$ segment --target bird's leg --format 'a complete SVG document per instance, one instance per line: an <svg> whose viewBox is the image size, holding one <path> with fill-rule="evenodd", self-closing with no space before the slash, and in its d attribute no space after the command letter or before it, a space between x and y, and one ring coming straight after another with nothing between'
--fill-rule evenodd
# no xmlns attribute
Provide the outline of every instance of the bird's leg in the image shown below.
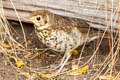
<svg viewBox="0 0 120 80"><path fill-rule="evenodd" d="M58 68L62 65L65 60L67 56L65 53L59 65L55 67L54 67L53 71L54 70Z"/></svg>
<svg viewBox="0 0 120 80"><path fill-rule="evenodd" d="M62 63L61 63L60 67L56 73L52 75L55 76L56 76L60 73L67 62L71 55L71 53L66 53L65 56L66 57Z"/></svg>

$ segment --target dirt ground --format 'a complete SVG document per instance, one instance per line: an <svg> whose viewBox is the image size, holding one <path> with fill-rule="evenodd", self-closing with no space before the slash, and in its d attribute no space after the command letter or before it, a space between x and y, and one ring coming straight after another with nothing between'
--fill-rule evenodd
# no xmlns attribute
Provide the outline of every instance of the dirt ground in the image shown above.
<svg viewBox="0 0 120 80"><path fill-rule="evenodd" d="M80 75L68 75L69 72L63 73L64 71L61 72L62 74L52 79L45 78L39 75L52 72L55 70L50 69L53 67L58 65L60 61L63 56L64 55L57 52L50 50L46 50L46 51L44 50L48 48L42 44L38 39L34 31L34 28L32 24L23 23L23 26L25 31L27 42L27 49L21 48L25 51L16 51L16 54L8 54L15 57L15 58L14 58L6 55L7 54L1 53L0 56L0 80L92 80L92 78L101 66L100 66L108 55L109 51L108 39L103 39L103 40L99 48L99 49L92 59L85 65L89 65L89 69L82 74ZM91 57L97 46L100 40L101 39L99 39L91 42L86 45L82 55L82 57L80 61L78 61L79 59L80 54L76 55L73 55L65 66L64 70L66 71L70 71L72 69L72 65L75 64L79 63L80 66L87 62ZM10 23L13 27L11 28L12 34L13 35L15 40L22 44L24 47L25 45L24 39L23 35L22 30L18 22L13 21L9 21ZM17 67L15 59L16 58L18 58L24 62L24 66L23 66L19 68ZM81 46L77 49L79 53L80 53L82 49L82 46ZM104 67L106 68L102 71L101 75L106 71L107 67ZM29 79L32 77L33 77L33 79ZM99 80L98 78L95 80ZM118 68L115 69L119 70ZM38 55L36 54L39 53Z"/></svg>

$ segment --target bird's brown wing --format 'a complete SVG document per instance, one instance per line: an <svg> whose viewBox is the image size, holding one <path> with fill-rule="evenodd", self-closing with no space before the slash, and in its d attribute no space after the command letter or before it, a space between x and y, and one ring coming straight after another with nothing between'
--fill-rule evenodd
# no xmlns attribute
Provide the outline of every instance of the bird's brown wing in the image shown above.
<svg viewBox="0 0 120 80"><path fill-rule="evenodd" d="M79 31L83 33L84 34L88 34L86 33L90 30L89 34L90 33L93 33L95 31L91 29L89 24L84 20L74 18L62 16L57 15L58 16L55 16L56 21L55 19L56 22L55 22L57 26L57 28L64 30L69 33L70 31L71 33L72 28L77 27Z"/></svg>
<svg viewBox="0 0 120 80"><path fill-rule="evenodd" d="M75 24L73 25L76 26L80 32L84 33L88 32L89 28L90 30L90 26L86 21L79 19L71 19L74 21L71 21Z"/></svg>

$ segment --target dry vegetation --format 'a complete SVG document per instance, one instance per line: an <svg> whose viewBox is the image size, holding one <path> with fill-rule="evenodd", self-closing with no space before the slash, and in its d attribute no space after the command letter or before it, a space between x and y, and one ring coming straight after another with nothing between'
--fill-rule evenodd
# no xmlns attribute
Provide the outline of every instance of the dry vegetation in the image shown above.
<svg viewBox="0 0 120 80"><path fill-rule="evenodd" d="M116 33L110 32L109 23L110 21L107 19L106 20L108 24L107 24L105 32L109 32L109 38L105 39L101 38L94 41L88 44L81 46L75 51L73 53L75 54L80 53L77 55L73 55L59 76L52 78L46 74L50 73L51 74L55 72L51 69L54 67L59 63L63 55L61 55L57 52L52 51L47 48L42 44L40 42L37 38L33 30L34 29L32 24L24 23L22 23L19 18L19 22L13 21L8 21L5 16L3 6L1 0L0 5L0 54L0 80L82 80L86 79L87 80L103 80L101 79L108 80L120 80L120 60L119 56L120 42L119 43L120 37L120 28L119 28L118 33ZM120 5L119 5L116 12L120 12ZM118 21L119 25L118 27L120 27L120 21L119 19ZM107 14L107 18L111 16L109 16ZM106 6L108 9L110 8ZM77 71L73 70L76 69ZM106 13L108 13L107 10ZM108 4L107 2L106 5Z"/></svg>

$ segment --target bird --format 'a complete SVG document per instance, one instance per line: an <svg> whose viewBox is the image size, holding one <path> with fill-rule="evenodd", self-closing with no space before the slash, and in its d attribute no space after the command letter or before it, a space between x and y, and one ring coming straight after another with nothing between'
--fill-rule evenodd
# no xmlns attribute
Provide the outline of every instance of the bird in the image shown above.
<svg viewBox="0 0 120 80"><path fill-rule="evenodd" d="M31 13L29 17L30 21L34 24L35 32L37 35L40 41L45 45L51 49L55 51L57 51L63 53L64 53L64 55L59 65L58 64L59 68L58 71L53 75L55 76L59 75L59 74L62 70L65 65L69 59L71 55L73 50L77 48L79 46L83 45L84 43L88 43L102 36L97 34L99 34L98 31L95 30L91 28L87 21L81 19L70 17L59 15L47 10L36 10Z"/></svg>

